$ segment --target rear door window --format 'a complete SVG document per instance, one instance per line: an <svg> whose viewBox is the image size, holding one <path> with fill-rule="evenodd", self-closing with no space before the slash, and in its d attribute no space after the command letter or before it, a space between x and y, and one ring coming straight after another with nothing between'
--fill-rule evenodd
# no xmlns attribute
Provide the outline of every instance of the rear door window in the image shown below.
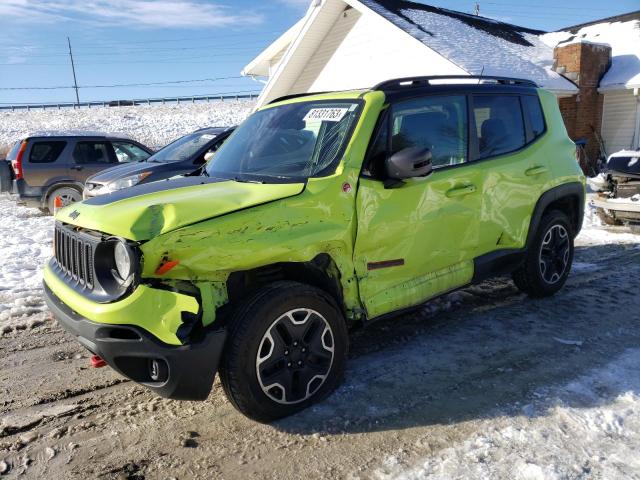
<svg viewBox="0 0 640 480"><path fill-rule="evenodd" d="M76 144L73 154L73 159L76 164L103 164L116 163L116 158L111 146L110 142L83 141Z"/></svg>
<svg viewBox="0 0 640 480"><path fill-rule="evenodd" d="M145 151L141 148L134 144L129 142L117 142L113 141L112 144L118 163L135 162L145 160L150 157L150 154Z"/></svg>
<svg viewBox="0 0 640 480"><path fill-rule="evenodd" d="M47 141L45 142L37 142L33 144L29 156L29 163L51 163L56 161L66 146L66 141Z"/></svg>
<svg viewBox="0 0 640 480"><path fill-rule="evenodd" d="M533 136L534 139L542 135L545 130L545 123L543 114L539 99L535 96L526 95L522 97L523 106L529 121Z"/></svg>
<svg viewBox="0 0 640 480"><path fill-rule="evenodd" d="M519 96L495 95L478 95L473 97L473 109L479 153L479 159L505 154L522 148L526 142L525 129Z"/></svg>

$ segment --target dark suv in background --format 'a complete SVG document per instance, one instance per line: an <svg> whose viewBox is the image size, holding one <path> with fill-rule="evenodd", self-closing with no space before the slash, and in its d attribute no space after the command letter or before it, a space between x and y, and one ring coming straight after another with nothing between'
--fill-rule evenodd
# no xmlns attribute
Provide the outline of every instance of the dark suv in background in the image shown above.
<svg viewBox="0 0 640 480"><path fill-rule="evenodd" d="M168 179L175 176L189 174L201 168L215 153L233 131L235 127L210 127L200 129L192 133L179 138L158 151L146 160L132 164L118 165L100 172L86 179L83 198L89 198L113 192L137 185Z"/></svg>
<svg viewBox="0 0 640 480"><path fill-rule="evenodd" d="M81 200L85 180L96 173L119 163L138 162L146 159L153 153L151 149L125 136L94 132L41 132L27 136L16 143L7 155L7 163L1 161L0 174L3 194L11 184L10 192L16 197L18 203L52 212L54 199L60 196L63 206Z"/></svg>

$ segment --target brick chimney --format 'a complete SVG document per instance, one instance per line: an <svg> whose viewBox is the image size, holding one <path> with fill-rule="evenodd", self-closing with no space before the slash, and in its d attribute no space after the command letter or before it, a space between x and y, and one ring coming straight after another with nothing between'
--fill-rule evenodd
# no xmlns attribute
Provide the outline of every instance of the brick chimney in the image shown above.
<svg viewBox="0 0 640 480"><path fill-rule="evenodd" d="M597 90L599 83L611 64L611 49L610 45L585 42L577 42L557 46L554 50L554 70L577 84L579 88L579 93L571 97L559 99L559 105L568 133L572 140L587 139L586 153L590 162L595 162L599 154L599 145L594 130L600 135L602 117L603 97Z"/></svg>

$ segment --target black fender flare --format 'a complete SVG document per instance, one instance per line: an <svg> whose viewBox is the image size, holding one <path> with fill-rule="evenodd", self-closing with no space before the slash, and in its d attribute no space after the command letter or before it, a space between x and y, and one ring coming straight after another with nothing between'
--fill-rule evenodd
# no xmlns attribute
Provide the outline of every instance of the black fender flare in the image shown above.
<svg viewBox="0 0 640 480"><path fill-rule="evenodd" d="M542 194L538 200L531 218L529 230L527 235L526 248L529 248L542 219L543 214L550 205L560 200L567 199L571 199L577 203L576 222L573 236L577 236L582 227L585 207L585 189L582 183L578 182L571 182L554 187Z"/></svg>

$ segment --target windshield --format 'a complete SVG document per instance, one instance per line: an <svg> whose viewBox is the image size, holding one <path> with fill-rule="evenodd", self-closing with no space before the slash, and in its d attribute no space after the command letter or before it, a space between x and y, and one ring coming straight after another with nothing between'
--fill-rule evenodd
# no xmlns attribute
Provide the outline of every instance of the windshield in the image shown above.
<svg viewBox="0 0 640 480"><path fill-rule="evenodd" d="M256 112L245 121L223 145L206 167L205 174L212 177L269 182L300 180L315 176L326 176L334 172L351 134L352 127L359 113L361 101L349 100L347 101L317 101L301 102L270 108Z"/></svg>
<svg viewBox="0 0 640 480"><path fill-rule="evenodd" d="M150 162L170 162L186 160L192 157L196 154L210 142L218 136L216 134L204 132L200 132L184 136L166 146L147 159Z"/></svg>

